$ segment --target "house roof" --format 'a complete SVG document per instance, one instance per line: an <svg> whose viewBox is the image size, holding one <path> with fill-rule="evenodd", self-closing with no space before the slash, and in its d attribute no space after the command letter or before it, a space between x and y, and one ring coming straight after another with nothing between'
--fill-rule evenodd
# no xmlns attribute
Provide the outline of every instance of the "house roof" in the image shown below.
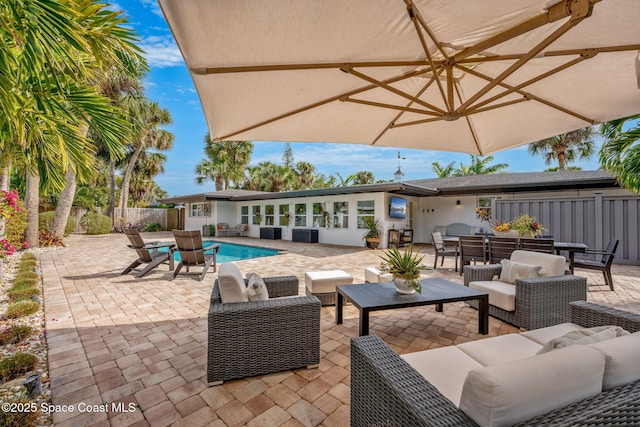
<svg viewBox="0 0 640 427"><path fill-rule="evenodd" d="M485 193L552 191L575 189L592 189L617 187L616 180L608 171L596 170L594 171L568 171L546 172L508 173L426 179L409 181L409 183L420 186L424 186L438 189L440 195L455 195Z"/></svg>
<svg viewBox="0 0 640 427"><path fill-rule="evenodd" d="M316 189L311 189L282 192L266 192L235 189L166 198L159 201L163 203L203 202L207 200L222 200L237 201L260 200L368 193L385 192L409 196L459 195L485 193L552 191L575 189L585 189L610 188L617 187L616 180L609 172L597 170L595 171L570 171L491 174L441 178L437 178L399 182Z"/></svg>

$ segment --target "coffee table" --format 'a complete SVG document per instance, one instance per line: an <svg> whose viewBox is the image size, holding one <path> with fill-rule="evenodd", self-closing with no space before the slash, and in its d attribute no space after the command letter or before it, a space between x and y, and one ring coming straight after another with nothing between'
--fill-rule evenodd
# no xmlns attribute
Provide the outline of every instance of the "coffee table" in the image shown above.
<svg viewBox="0 0 640 427"><path fill-rule="evenodd" d="M336 285L336 324L343 324L343 304L345 298L349 300L358 308L360 313L359 324L359 335L369 335L369 313L373 311L394 309L427 305L436 305L436 311L442 312L444 303L472 300L479 300L478 319L478 332L484 334L488 334L488 322L489 300L488 293L479 291L441 278L421 279L422 287L422 293L407 295L398 293L393 283L389 282L349 285Z"/></svg>

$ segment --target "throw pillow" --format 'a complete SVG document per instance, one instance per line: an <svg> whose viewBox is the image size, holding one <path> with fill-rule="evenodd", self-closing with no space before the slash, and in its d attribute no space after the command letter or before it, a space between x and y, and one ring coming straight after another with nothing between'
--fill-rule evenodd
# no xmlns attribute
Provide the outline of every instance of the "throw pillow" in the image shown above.
<svg viewBox="0 0 640 427"><path fill-rule="evenodd" d="M515 284L516 279L530 278L533 277L539 277L542 267L538 265L533 265L514 262L504 258L501 262L502 267L500 275L500 281L508 283Z"/></svg>
<svg viewBox="0 0 640 427"><path fill-rule="evenodd" d="M248 300L245 283L241 273L236 265L230 262L221 264L219 268L218 279L220 294L222 303L230 303L247 302Z"/></svg>
<svg viewBox="0 0 640 427"><path fill-rule="evenodd" d="M545 344L541 350L539 350L537 354L542 354L554 350L577 344L591 344L630 334L629 332L618 326L598 326L598 327L579 329L571 331L560 337L551 340Z"/></svg>
<svg viewBox="0 0 640 427"><path fill-rule="evenodd" d="M250 301L269 300L268 290L264 281L257 273L248 273L247 276L247 295Z"/></svg>

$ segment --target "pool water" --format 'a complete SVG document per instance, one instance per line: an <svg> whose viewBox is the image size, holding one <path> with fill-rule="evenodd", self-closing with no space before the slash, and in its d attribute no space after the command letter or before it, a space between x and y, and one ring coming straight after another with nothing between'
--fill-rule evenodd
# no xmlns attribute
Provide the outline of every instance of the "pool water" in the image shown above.
<svg viewBox="0 0 640 427"><path fill-rule="evenodd" d="M206 248L216 243L220 243L220 247L216 258L216 262L219 263L243 260L276 255L280 252L278 250L251 246L223 242L219 242L211 240L204 240L202 245ZM181 260L179 252L175 252L174 257L175 261L179 261ZM160 250L168 251L168 248L161 248Z"/></svg>

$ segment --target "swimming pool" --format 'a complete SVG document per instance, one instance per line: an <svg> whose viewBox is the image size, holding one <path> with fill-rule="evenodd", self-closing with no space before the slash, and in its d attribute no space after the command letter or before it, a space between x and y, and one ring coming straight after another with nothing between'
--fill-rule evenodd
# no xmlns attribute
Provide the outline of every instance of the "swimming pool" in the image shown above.
<svg viewBox="0 0 640 427"><path fill-rule="evenodd" d="M230 243L211 240L204 240L202 245L206 248L216 243L221 244L216 258L216 262L219 263L243 260L276 255L280 252L278 250ZM175 251L174 258L176 261L180 261L180 254ZM169 249L166 248L160 248L165 251Z"/></svg>

